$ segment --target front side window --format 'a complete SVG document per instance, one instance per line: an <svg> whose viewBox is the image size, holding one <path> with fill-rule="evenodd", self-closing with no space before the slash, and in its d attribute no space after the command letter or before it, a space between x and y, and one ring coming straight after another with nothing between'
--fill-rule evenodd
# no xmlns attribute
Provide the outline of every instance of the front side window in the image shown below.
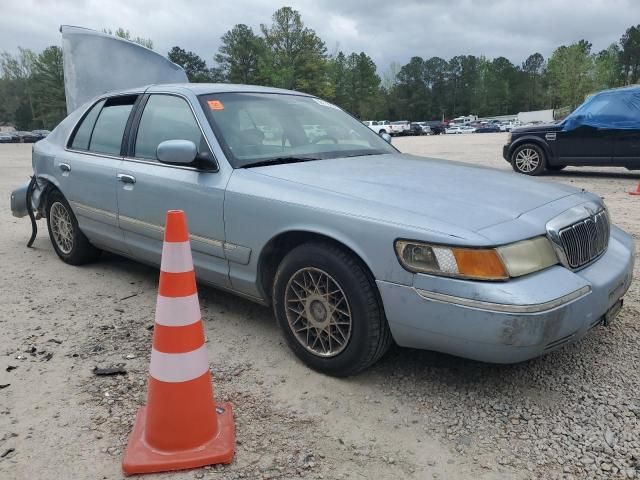
<svg viewBox="0 0 640 480"><path fill-rule="evenodd" d="M98 117L90 139L89 150L93 152L112 155L120 155L123 136L130 113L137 97L135 95L109 98L105 103Z"/></svg>
<svg viewBox="0 0 640 480"><path fill-rule="evenodd" d="M92 132L97 118L106 100L102 100L93 106L89 112L85 116L77 128L71 144L71 148L82 150L88 150Z"/></svg>
<svg viewBox="0 0 640 480"><path fill-rule="evenodd" d="M214 131L232 166L238 168L296 158L304 160L318 160L354 156L396 153L395 149L370 129L332 104L316 98L299 95L250 93L220 93L200 96L201 104Z"/></svg>
<svg viewBox="0 0 640 480"><path fill-rule="evenodd" d="M187 102L182 98L170 95L157 94L150 96L141 118L135 143L134 157L157 160L156 152L158 145L164 141L171 140L188 140L193 142L198 149L199 153L205 153L208 149L200 128Z"/></svg>

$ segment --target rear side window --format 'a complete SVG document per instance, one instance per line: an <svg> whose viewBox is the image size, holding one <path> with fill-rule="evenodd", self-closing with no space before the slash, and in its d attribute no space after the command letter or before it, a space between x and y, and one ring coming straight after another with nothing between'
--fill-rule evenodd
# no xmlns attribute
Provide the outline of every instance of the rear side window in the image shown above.
<svg viewBox="0 0 640 480"><path fill-rule="evenodd" d="M156 150L159 144L167 140L189 140L193 142L201 153L208 152L208 148L196 120L188 103L182 98L170 95L157 94L150 96L141 118L135 143L135 157L157 160Z"/></svg>
<svg viewBox="0 0 640 480"><path fill-rule="evenodd" d="M90 140L92 131L99 113L105 102L104 99L93 106L91 110L86 115L77 129L70 147L75 149L88 150Z"/></svg>
<svg viewBox="0 0 640 480"><path fill-rule="evenodd" d="M90 139L89 150L93 152L114 155L120 155L123 136L127 122L137 96L122 96L108 99L105 103L100 113L96 122Z"/></svg>

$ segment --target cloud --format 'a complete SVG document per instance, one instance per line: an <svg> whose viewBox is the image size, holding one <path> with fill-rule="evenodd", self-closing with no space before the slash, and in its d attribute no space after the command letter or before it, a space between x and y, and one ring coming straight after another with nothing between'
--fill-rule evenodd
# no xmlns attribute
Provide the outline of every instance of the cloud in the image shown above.
<svg viewBox="0 0 640 480"><path fill-rule="evenodd" d="M485 55L490 58L504 56L519 65L530 53L539 52L548 57L557 46L585 39L593 43L594 52L618 41L623 32L640 16L640 2L632 0L537 0L533 3L514 0L404 0L397 2L374 0L296 0L285 2L301 12L305 23L324 39L331 54L337 47L346 52L364 51L374 59L382 71L392 62L405 63L413 56L450 58L459 54ZM260 23L270 23L270 18L277 5L259 0L194 0L179 2L164 0L130 0L126 2L111 0L4 0L1 7L0 28L0 50L16 51L18 46L39 50L49 45L60 43L59 26L63 24L77 25L95 29L124 27L134 35L151 38L157 52L166 53L174 44L194 51L210 63L220 44L220 36L237 23L246 23L258 32Z"/></svg>

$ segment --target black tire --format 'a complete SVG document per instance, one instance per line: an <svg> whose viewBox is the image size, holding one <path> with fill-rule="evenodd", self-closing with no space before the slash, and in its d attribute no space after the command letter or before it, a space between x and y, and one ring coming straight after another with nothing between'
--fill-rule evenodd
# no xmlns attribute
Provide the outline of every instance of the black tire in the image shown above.
<svg viewBox="0 0 640 480"><path fill-rule="evenodd" d="M79 228L77 220L71 208L63 195L57 190L52 190L48 196L47 202L46 213L49 236L56 254L66 263L73 265L81 265L95 260L100 255L100 250L93 246ZM67 238L71 244L64 243L59 234L54 233L54 224L57 220L52 218L52 210L55 211L56 218L60 217L60 212L66 212L70 223L70 229Z"/></svg>
<svg viewBox="0 0 640 480"><path fill-rule="evenodd" d="M546 155L541 147L532 143L520 145L512 151L510 162L514 171L527 175L536 176L542 174L546 168ZM520 155L531 160L533 163L535 154L537 160L535 166L532 164L519 157Z"/></svg>
<svg viewBox="0 0 640 480"><path fill-rule="evenodd" d="M385 354L392 342L391 334L384 314L384 310L375 283L360 260L347 251L329 242L310 242L297 247L287 254L280 264L275 275L272 300L276 318L289 346L304 363L313 369L331 376L342 377L353 375L371 366ZM294 288L294 280L299 278L300 273L310 270L320 275L326 272L341 290L338 295L343 294L346 301L346 309L350 314L350 334L338 354L328 357L313 352L298 339L291 327L285 306L288 305L286 293L288 289ZM311 325L305 316L299 316L302 324ZM314 302L310 302L306 311L309 315ZM310 338L307 327L306 341L308 346ZM334 311L328 315L328 321L334 318ZM305 297L309 303L309 296Z"/></svg>
<svg viewBox="0 0 640 480"><path fill-rule="evenodd" d="M550 171L560 171L566 168L566 165L547 165L546 169L547 168Z"/></svg>
<svg viewBox="0 0 640 480"><path fill-rule="evenodd" d="M381 136L386 133L387 133L386 130L383 129L381 130L377 133Z"/></svg>

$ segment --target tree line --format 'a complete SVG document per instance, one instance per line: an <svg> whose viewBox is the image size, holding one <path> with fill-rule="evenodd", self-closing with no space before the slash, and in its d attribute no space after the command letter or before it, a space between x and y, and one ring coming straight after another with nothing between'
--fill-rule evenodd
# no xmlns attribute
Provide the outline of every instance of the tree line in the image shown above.
<svg viewBox="0 0 640 480"><path fill-rule="evenodd" d="M406 65L391 64L380 76L375 62L364 52L328 52L326 44L314 30L305 25L299 12L289 7L282 7L273 14L270 23L260 25L258 32L243 24L237 24L223 35L219 49L212 57L212 66L192 51L174 45L167 58L183 67L191 82L221 82L265 85L306 92L331 101L361 119L388 119L429 120L455 117L472 113L483 117L531 110L564 108L569 110L580 104L589 93L602 89L638 83L640 79L640 25L629 27L619 40L600 52L592 52L592 44L586 40L558 47L547 60L539 53L533 53L518 66L503 56L491 59L484 56L458 55L448 60L437 56L428 58L412 57ZM20 48L17 54L0 53L0 123L10 123L21 129L52 128L66 115L61 49L52 45L39 53ZM151 39L132 37L129 31L120 29L103 31L154 48Z"/></svg>

